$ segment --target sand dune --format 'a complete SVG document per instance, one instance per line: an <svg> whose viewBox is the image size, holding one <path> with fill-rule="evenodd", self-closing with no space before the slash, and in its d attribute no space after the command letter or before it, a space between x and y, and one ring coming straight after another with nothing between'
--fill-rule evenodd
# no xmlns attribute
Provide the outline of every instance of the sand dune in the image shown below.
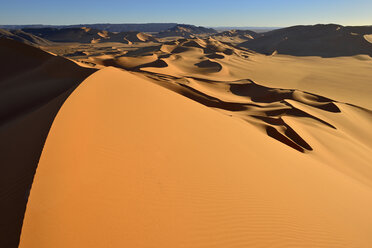
<svg viewBox="0 0 372 248"><path fill-rule="evenodd" d="M132 74L113 68L106 68L92 75L69 97L56 118L42 154L26 213L21 239L20 247L103 247L108 245L114 247L271 247L369 247L372 241L369 232L372 222L369 216L372 205L372 192L370 186L328 165L321 157L314 155L315 150L327 156L333 149L326 149L321 143L313 144L313 155L301 153L257 131L255 125L219 113ZM311 134L312 129L336 141L342 133L331 135L332 128L306 118L301 121L290 118L312 141L320 137ZM329 122L339 114L326 110L313 107L313 102L325 103L327 99L301 93L293 93L298 105L323 115ZM337 104L342 113L358 113L351 107ZM247 89L236 89L244 96L249 95ZM236 82L237 87L247 87L248 83Z"/></svg>
<svg viewBox="0 0 372 248"><path fill-rule="evenodd" d="M297 26L271 31L256 39L247 41L239 45L258 52L266 54L270 54L275 53L299 56L318 56L327 57L350 56L361 54L372 56L372 45L364 39L364 35L372 33L372 27L344 27L339 25L329 24L330 25Z"/></svg>
<svg viewBox="0 0 372 248"><path fill-rule="evenodd" d="M21 30L13 30L11 31L0 29L0 37L6 38L22 42L23 43L30 45L39 46L46 46L51 45L51 42L47 40L31 34L25 32Z"/></svg>
<svg viewBox="0 0 372 248"><path fill-rule="evenodd" d="M262 34L257 33L253 31L247 30L230 30L228 31L224 31L217 34L213 35L213 39L214 38L220 41L225 42L231 43L235 45L241 44L242 43L248 40L254 39L260 37Z"/></svg>
<svg viewBox="0 0 372 248"><path fill-rule="evenodd" d="M201 35L212 34L217 33L217 31L211 28L207 28L199 26L199 27L192 25L179 24L167 30L160 32L156 35L159 38L172 37L176 37L191 38L196 36L197 35Z"/></svg>
<svg viewBox="0 0 372 248"><path fill-rule="evenodd" d="M244 39L253 39L261 36L261 34L255 32L250 30L231 30L227 31L224 31L213 36L216 37L225 37L223 36L230 37L238 37Z"/></svg>
<svg viewBox="0 0 372 248"><path fill-rule="evenodd" d="M0 147L1 151L0 162L1 166L0 181L0 217L1 221L0 228L0 247L17 247L27 200L29 192L40 155L51 124L60 106L76 86L89 75L96 70L81 68L74 63L63 58L57 57L33 47L8 39L0 38L0 64L2 72L0 76Z"/></svg>
<svg viewBox="0 0 372 248"><path fill-rule="evenodd" d="M114 33L89 27L57 31L53 29L33 30L58 40L68 38L82 43L57 43L41 47L50 53L7 39L0 39L1 68L7 73L0 74L0 145L6 156L0 157L0 163L4 164L0 196L7 202L0 210L5 225L1 226L4 243L0 247L17 246L22 219L25 212L20 242L21 248L78 247L321 247L369 248L372 242L370 233L372 221L369 217L372 204L372 101L372 59L369 53L369 27L344 27L337 25L298 27L278 30L252 37L246 32L233 31L218 35L205 28L178 24L161 39L138 32ZM263 49L277 49L268 56L236 45L241 39L260 40ZM26 210L25 205L37 163L38 165ZM291 56L293 50L295 54L319 56ZM52 54L66 55L70 60Z"/></svg>

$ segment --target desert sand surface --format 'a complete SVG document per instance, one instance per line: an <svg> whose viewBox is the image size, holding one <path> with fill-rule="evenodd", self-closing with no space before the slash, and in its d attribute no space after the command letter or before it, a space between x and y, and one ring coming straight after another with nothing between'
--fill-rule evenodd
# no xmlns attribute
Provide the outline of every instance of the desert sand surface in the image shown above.
<svg viewBox="0 0 372 248"><path fill-rule="evenodd" d="M109 67L92 75L67 99L53 124L39 164L27 209L22 233L20 247L260 247L368 247L372 241L369 232L372 222L369 217L372 204L372 192L370 186L335 169L317 157L291 149L257 131L253 125L217 112L128 72ZM330 127L308 127L307 134L312 128L331 138ZM313 146L320 153L330 153L329 149ZM305 121L295 123L305 130L307 125ZM353 206L358 206L357 212Z"/></svg>
<svg viewBox="0 0 372 248"><path fill-rule="evenodd" d="M21 85L27 82L34 87L25 94L12 84L15 96L6 101L16 104L10 116L22 117L40 107L49 109L30 121L46 118L38 144L30 151L35 161L28 166L30 180L36 171L26 209L27 193L19 212L24 217L19 248L70 247L360 247L371 248L372 166L372 62L368 27L344 27L339 25L301 26L258 34L251 31L232 31L217 33L212 29L187 25L179 25L157 34L131 33L131 42L112 39L116 33L81 27L70 30L51 30L48 36L69 37L67 42L54 41L44 44L32 44L38 48L3 39L7 43L23 47L9 53L16 62L3 64L9 76ZM296 42L297 53L288 53L282 48L264 55L249 49L244 45L261 39L263 44L273 47L277 38L289 33L291 37L280 43L279 49ZM38 99L40 93L46 100L26 109L31 99ZM29 74L53 82L47 84L25 77ZM320 54L337 39L340 45L333 50ZM26 175L19 170L12 172L19 183ZM43 74L35 74L40 63L49 65ZM301 50L309 44L314 44L313 35L322 46ZM29 139L30 135L15 130L19 135L19 142ZM17 55L31 52L36 55L25 57L18 64ZM18 128L24 128L35 124L21 123ZM72 33L83 34L81 42ZM25 143L23 149L27 150L34 143ZM19 184L8 181L6 188ZM13 147L10 153L14 155L19 147ZM315 33L303 35L305 29ZM49 61L59 61L56 66ZM345 46L347 51L339 53Z"/></svg>

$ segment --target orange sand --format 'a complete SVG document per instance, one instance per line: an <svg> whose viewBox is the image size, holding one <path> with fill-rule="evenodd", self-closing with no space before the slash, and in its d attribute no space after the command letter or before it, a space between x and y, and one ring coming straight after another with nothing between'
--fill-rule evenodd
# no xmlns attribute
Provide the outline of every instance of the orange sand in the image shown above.
<svg viewBox="0 0 372 248"><path fill-rule="evenodd" d="M53 124L40 160L26 212L20 243L20 248L143 247L344 247L368 248L372 243L371 229L372 225L372 197L369 153L371 149L367 134L361 131L359 136L352 123L345 121L351 119L367 131L371 123L370 114L364 110L340 103L334 103L342 112L333 113L313 107L317 98L300 95L288 102L337 127L336 131L310 118L286 117L291 126L313 147L313 152L301 153L259 131L254 123L246 121L238 115L225 115L131 73L109 67L97 72L84 81L66 101ZM209 90L209 94L239 99L220 90L195 83L189 87ZM208 66L197 70L229 76L223 72L215 72ZM354 158L350 149L360 150L360 156ZM169 66L170 74L179 72ZM172 90L185 94L177 87Z"/></svg>

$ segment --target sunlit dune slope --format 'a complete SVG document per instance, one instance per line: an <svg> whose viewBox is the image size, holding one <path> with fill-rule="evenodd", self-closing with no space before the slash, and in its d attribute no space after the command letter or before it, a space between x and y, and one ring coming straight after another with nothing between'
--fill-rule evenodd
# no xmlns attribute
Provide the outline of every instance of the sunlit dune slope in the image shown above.
<svg viewBox="0 0 372 248"><path fill-rule="evenodd" d="M67 100L55 119L43 151L32 188L21 236L20 248L97 247L322 247L368 248L372 242L371 225L372 191L367 179L363 181L340 171L329 165L320 154L326 155L336 152L325 147L304 154L258 131L255 125L240 118L223 114L176 93L179 87L173 87L174 92L128 72L109 67L95 73L81 84ZM316 97L298 92L293 105L319 115L336 126L341 117L310 105L316 101ZM296 127L305 133L312 141L318 140L309 129L318 129L320 137L327 129L320 124L313 125L310 118L303 118L304 123L293 121ZM356 110L348 105L333 103L352 119ZM190 87L208 87L203 82L193 81ZM249 91L240 89L240 97L248 96ZM255 87L246 82L235 87ZM337 126L342 132L334 134L343 137L342 126ZM216 94L223 91L213 90Z"/></svg>

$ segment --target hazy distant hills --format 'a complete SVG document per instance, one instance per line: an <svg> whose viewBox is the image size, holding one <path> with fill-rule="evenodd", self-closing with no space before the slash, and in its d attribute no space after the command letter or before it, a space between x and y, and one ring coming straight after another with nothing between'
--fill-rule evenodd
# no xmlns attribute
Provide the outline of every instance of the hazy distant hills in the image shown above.
<svg viewBox="0 0 372 248"><path fill-rule="evenodd" d="M147 32L160 32L168 30L173 28L178 25L184 25L186 24L170 23L154 23L134 24L128 23L130 24L121 24L101 23L96 24L87 24L65 25L43 25L39 24L29 25L0 25L0 29L12 29L35 28L70 28L87 27L96 29L105 30L112 32L126 32L130 31ZM207 27L218 31L239 30L251 30L260 33L270 31L279 28L277 27Z"/></svg>
<svg viewBox="0 0 372 248"><path fill-rule="evenodd" d="M262 36L248 40L240 44L240 46L265 54L271 54L275 53L299 56L320 56L325 57L350 56L360 54L366 54L372 56L372 44L367 41L366 35L372 34L372 26L352 26L346 27L334 24L321 25L305 26L296 26L270 31L262 34Z"/></svg>

